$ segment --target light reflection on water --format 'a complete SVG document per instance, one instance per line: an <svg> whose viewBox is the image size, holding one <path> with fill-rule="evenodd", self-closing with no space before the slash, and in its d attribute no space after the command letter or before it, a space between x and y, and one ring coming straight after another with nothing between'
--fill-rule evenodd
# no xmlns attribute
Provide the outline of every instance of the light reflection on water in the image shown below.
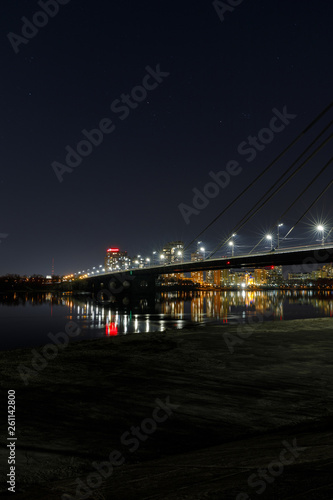
<svg viewBox="0 0 333 500"><path fill-rule="evenodd" d="M41 345L49 342L47 333L63 331L67 321L75 321L83 331L75 340L98 338L123 334L163 331L167 328L178 329L194 324L203 324L210 323L224 325L228 323L245 322L251 317L260 315L264 320L275 321L302 318L333 316L333 291L301 290L259 290L253 291L243 290L241 291L213 291L167 292L156 295L156 299L139 299L124 309L109 308L95 301L88 295L73 296L69 294L35 293L13 293L0 295L0 316L2 327L0 338L0 349L34 345Z"/></svg>

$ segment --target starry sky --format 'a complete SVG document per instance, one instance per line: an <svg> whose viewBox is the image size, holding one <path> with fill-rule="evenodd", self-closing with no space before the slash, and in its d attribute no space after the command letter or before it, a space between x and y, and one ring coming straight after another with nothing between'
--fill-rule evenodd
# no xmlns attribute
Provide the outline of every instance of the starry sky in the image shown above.
<svg viewBox="0 0 333 500"><path fill-rule="evenodd" d="M282 151L286 148L331 101L333 84L332 63L332 25L333 3L329 0L251 0L219 2L219 7L208 1L161 2L124 0L120 2L65 0L58 1L5 0L0 8L2 78L1 82L0 273L50 274L53 258L57 275L73 272L102 263L106 247L117 246L129 253L149 256L167 241L180 240L188 243ZM259 198L332 119L332 109L257 184L200 238L208 251L213 250ZM331 157L332 144L328 143L280 193L237 234L237 251L250 249ZM332 190L328 190L294 232L289 244L304 244L319 239L312 229L319 221L332 228ZM231 161L237 162L238 174L200 209L194 207L192 198L212 181L211 173L224 172ZM332 164L283 220L286 232L331 179ZM282 113L284 108L291 117L282 130L269 134L268 130L275 111ZM266 143L245 154L249 136L257 136L261 130ZM182 210L190 210L187 220ZM281 120L273 124L281 128ZM81 156L76 152L80 143Z"/></svg>

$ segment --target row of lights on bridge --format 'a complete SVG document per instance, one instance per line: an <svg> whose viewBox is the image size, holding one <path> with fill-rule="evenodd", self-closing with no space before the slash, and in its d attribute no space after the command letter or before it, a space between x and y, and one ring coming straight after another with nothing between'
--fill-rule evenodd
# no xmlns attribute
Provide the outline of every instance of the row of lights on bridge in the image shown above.
<svg viewBox="0 0 333 500"><path fill-rule="evenodd" d="M96 269L96 267L93 267L91 272L89 268L88 270L90 272L80 271L74 275L65 276L65 278L73 278L78 275L83 277L87 277L91 275L98 274L101 272L105 272L105 268L101 265L99 265L99 269ZM316 226L316 230L320 233L322 233L322 237L321 242L324 246L325 236L325 229L324 225L320 224ZM277 248L279 248L279 239L280 235L279 233L280 229L283 225L283 223L279 223L277 226ZM272 234L267 234L266 238L271 244L271 250L273 250L273 238ZM232 257L234 253L235 244L233 240L229 240L228 244L231 248ZM199 249L203 254L205 259L205 247L201 246ZM183 253L180 249L177 253L177 257L182 257ZM165 255L160 253L160 260L165 260ZM148 265L150 265L151 258L146 258L145 260ZM135 260L134 264L138 265L140 264L139 260ZM154 256L158 253L154 250L153 254ZM235 233L230 237L235 237L236 235ZM141 258L141 255L138 255L138 258ZM200 240L198 244L202 243Z"/></svg>

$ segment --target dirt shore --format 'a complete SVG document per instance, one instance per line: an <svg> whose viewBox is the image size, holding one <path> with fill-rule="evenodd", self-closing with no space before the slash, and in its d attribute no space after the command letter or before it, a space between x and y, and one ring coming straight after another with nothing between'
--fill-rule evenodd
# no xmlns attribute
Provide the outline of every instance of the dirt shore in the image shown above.
<svg viewBox="0 0 333 500"><path fill-rule="evenodd" d="M85 498L98 499L238 499L332 499L333 423L333 322L331 318L272 322L256 325L241 338L236 326L207 326L190 330L144 333L69 344L34 375L30 374L25 385L18 371L19 366L32 367L32 349L13 350L0 353L1 405L5 411L8 389L15 389L17 404L16 495L7 492L6 475L8 471L6 412L1 414L1 496L20 500L63 499L77 498L78 485L90 492ZM97 473L100 462L109 462L112 451L114 461L113 472L106 466Z"/></svg>

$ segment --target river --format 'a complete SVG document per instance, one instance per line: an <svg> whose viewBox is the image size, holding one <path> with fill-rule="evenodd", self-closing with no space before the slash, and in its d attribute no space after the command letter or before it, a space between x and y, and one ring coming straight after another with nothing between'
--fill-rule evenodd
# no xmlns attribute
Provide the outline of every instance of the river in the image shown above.
<svg viewBox="0 0 333 500"><path fill-rule="evenodd" d="M166 329L177 329L200 324L212 323L221 325L221 332L225 324L253 321L284 321L292 319L324 317L333 317L333 291L299 290L263 290L252 291L242 290L240 291L214 291L166 292L157 294L154 303L148 303L147 299L140 299L121 310L102 305L92 299L90 295L73 296L69 293L58 294L46 293L9 293L0 295L0 321L1 327L0 350L38 346L50 343L50 335L65 331L69 324L78 335L70 337L71 341L94 339L111 336L145 332L162 331Z"/></svg>

